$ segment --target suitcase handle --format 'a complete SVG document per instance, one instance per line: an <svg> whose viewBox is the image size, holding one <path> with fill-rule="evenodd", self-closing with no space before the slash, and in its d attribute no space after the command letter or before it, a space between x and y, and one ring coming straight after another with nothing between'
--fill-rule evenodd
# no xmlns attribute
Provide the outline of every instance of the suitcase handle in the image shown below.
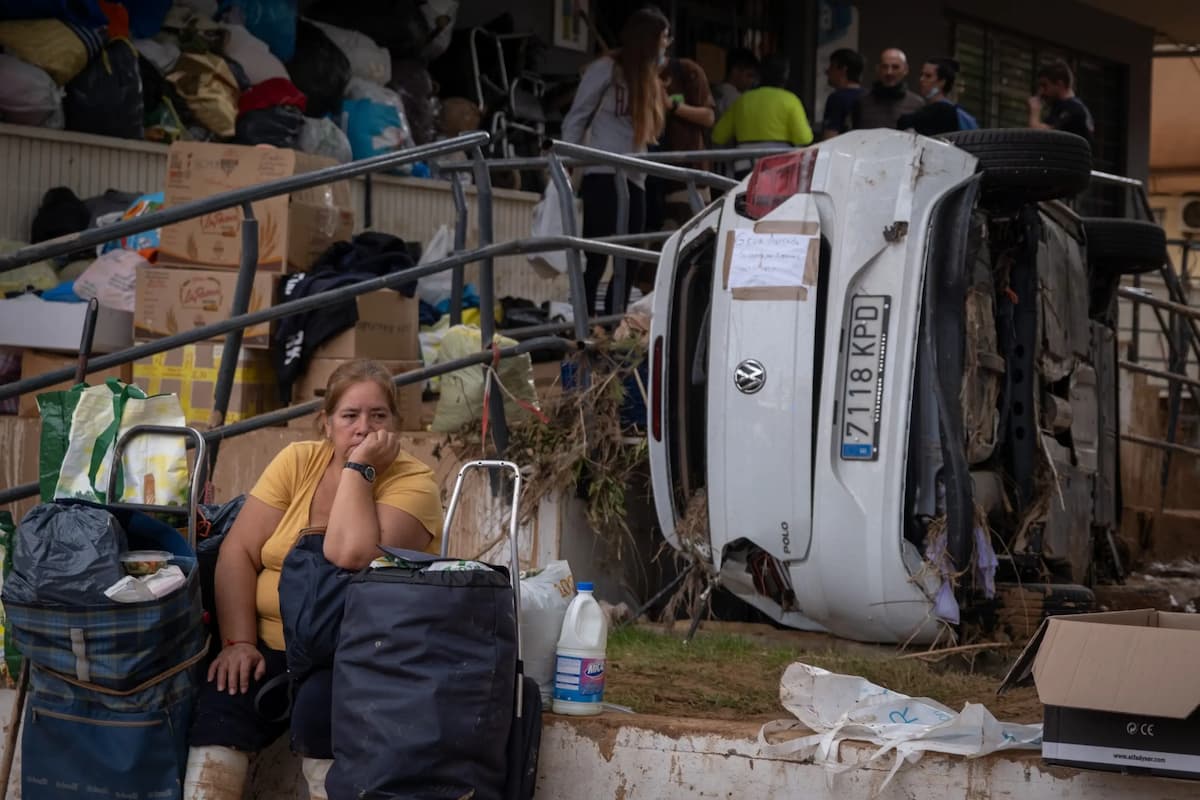
<svg viewBox="0 0 1200 800"><path fill-rule="evenodd" d="M113 460L105 495L106 504L118 508L154 513L168 513L187 517L188 543L194 552L197 541L197 510L201 499L208 468L205 439L197 429L185 426L134 425L119 438L114 447ZM176 506L113 502L117 476L124 452L130 441L142 435L165 435L182 436L191 440L195 447L196 453L190 481L189 503L188 507Z"/></svg>
<svg viewBox="0 0 1200 800"><path fill-rule="evenodd" d="M465 477L469 472L479 469L490 471L497 470L510 471L513 477L513 487L509 525L510 557L510 577L514 592L515 610L519 626L520 600L520 569L518 539L519 515L519 503L522 480L518 466L513 462L501 460L476 460L464 464L459 470L446 514L442 536L441 555L444 559L448 554L451 527L456 514ZM518 640L518 657L521 657Z"/></svg>

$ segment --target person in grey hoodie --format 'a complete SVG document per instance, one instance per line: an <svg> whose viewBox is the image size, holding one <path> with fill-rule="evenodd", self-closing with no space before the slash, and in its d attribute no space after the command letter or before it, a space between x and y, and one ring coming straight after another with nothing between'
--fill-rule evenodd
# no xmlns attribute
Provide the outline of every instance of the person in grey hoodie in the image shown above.
<svg viewBox="0 0 1200 800"><path fill-rule="evenodd" d="M648 8L633 12L622 29L620 49L598 59L586 68L571 107L563 121L562 136L564 140L619 154L642 153L658 139L663 129L667 110L672 104L659 77L659 71L671 42L668 19L656 9ZM612 235L617 231L617 192L613 167L590 166L585 168L580 190L583 206L583 237L589 239ZM642 233L645 222L645 174L626 172L629 194L628 233ZM591 253L586 258L585 285L589 313L594 313L599 283L607 267L608 255ZM614 305L611 283L605 299L604 314L612 313ZM626 303L632 284L632 280L626 282Z"/></svg>

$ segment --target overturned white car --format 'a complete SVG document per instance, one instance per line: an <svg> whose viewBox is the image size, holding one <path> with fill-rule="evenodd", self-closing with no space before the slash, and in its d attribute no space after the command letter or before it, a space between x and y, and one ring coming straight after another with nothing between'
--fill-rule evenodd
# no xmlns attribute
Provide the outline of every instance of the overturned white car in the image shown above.
<svg viewBox="0 0 1200 800"><path fill-rule="evenodd" d="M1118 523L1117 366L1113 314L1120 274L1161 267L1166 257L1162 230L1147 222L1080 219L1063 201L1087 187L1091 154L1081 138L1050 131L968 131L938 140L892 131L855 131L813 147L761 160L753 175L682 227L664 246L657 276L651 338L650 455L655 502L664 537L708 566L724 587L784 624L879 642L928 642L959 623L991 624L998 612L997 585L1020 580L1086 608L1092 593L1085 587L1115 565L1112 536Z"/></svg>

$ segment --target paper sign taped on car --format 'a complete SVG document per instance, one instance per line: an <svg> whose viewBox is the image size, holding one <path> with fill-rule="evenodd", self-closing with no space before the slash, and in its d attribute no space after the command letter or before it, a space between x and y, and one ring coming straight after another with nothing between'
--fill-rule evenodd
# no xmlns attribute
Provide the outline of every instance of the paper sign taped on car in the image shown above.
<svg viewBox="0 0 1200 800"><path fill-rule="evenodd" d="M820 236L815 232L763 232L747 229L729 231L726 254L725 284L732 292L734 298L741 300L807 300L807 292L816 282Z"/></svg>

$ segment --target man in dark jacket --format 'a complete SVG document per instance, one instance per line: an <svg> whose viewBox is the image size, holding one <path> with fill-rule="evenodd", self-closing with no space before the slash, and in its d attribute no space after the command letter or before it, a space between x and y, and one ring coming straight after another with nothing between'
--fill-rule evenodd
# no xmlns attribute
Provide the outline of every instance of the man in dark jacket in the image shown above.
<svg viewBox="0 0 1200 800"><path fill-rule="evenodd" d="M1033 128L1060 130L1078 135L1087 140L1089 145L1093 143L1094 123L1090 110L1073 92L1073 75L1068 65L1063 60L1056 60L1042 66L1037 73L1038 93L1029 98L1029 126ZM1047 103L1050 107L1043 120L1043 109Z"/></svg>
<svg viewBox="0 0 1200 800"><path fill-rule="evenodd" d="M877 69L877 80L870 90L859 97L853 111L852 120L854 129L881 128L895 128L900 117L920 109L925 104L921 97L908 89L905 83L909 71L907 58L904 52L894 47L882 51Z"/></svg>

